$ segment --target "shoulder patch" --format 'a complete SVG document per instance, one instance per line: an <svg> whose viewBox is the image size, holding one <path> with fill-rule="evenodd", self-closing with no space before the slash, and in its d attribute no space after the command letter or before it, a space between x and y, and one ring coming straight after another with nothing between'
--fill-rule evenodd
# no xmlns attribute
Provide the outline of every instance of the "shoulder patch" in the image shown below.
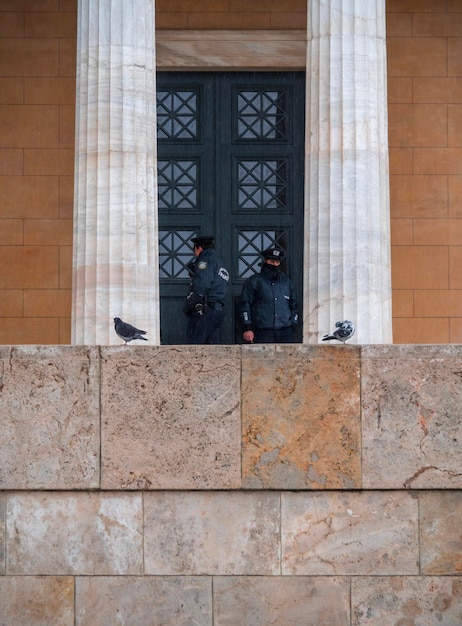
<svg viewBox="0 0 462 626"><path fill-rule="evenodd" d="M197 266L198 270L203 270L207 269L208 265L209 264L205 261L200 261Z"/></svg>
<svg viewBox="0 0 462 626"><path fill-rule="evenodd" d="M229 280L229 274L227 270L223 267L220 267L219 271L218 272L218 276L224 280L228 282Z"/></svg>

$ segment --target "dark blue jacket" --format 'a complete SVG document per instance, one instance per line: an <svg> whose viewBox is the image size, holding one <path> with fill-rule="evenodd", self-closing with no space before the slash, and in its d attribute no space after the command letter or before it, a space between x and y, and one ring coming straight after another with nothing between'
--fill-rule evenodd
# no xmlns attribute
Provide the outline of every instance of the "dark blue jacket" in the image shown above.
<svg viewBox="0 0 462 626"><path fill-rule="evenodd" d="M199 256L190 264L189 269L191 276L191 289L183 309L186 314L193 310L197 304L219 303L224 304L227 292L229 281L229 274L222 261L217 255L213 248L208 248L203 250Z"/></svg>
<svg viewBox="0 0 462 626"><path fill-rule="evenodd" d="M240 301L240 315L243 331L261 329L278 329L296 325L298 321L298 306L294 288L292 281L277 267L263 263L260 274L255 274L248 278L243 286Z"/></svg>

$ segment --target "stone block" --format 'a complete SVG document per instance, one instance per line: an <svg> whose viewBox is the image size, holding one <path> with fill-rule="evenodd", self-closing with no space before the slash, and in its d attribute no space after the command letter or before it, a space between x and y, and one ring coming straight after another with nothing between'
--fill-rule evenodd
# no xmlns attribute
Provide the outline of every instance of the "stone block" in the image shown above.
<svg viewBox="0 0 462 626"><path fill-rule="evenodd" d="M143 527L141 494L54 493L30 493L8 495L7 510L7 574L38 575L141 575L143 559L142 541Z"/></svg>
<svg viewBox="0 0 462 626"><path fill-rule="evenodd" d="M0 489L75 489L94 488L99 486L99 454L100 444L99 421L99 356L97 347L43 346L24 346L20 347L0 347L0 413L2 425L2 451L0 457Z"/></svg>
<svg viewBox="0 0 462 626"><path fill-rule="evenodd" d="M242 348L242 418L243 440L243 487L269 489L350 489L360 487L360 409L359 348L355 347L293 345L289 346L251 346Z"/></svg>
<svg viewBox="0 0 462 626"><path fill-rule="evenodd" d="M144 494L145 536L144 554L146 574L159 575L275 575L280 573L280 494L253 492L231 492L174 492L148 493Z"/></svg>
<svg viewBox="0 0 462 626"><path fill-rule="evenodd" d="M461 531L462 509L462 491L428 491L419 494L420 508L421 573L429 575L462 575L462 536Z"/></svg>
<svg viewBox="0 0 462 626"><path fill-rule="evenodd" d="M462 488L462 345L394 346L366 346L362 348L362 370L361 375L362 397L362 433L363 439L362 454L363 488L371 489L434 488Z"/></svg>
<svg viewBox="0 0 462 626"><path fill-rule="evenodd" d="M377 576L365 577L359 576L351 579L351 586L352 623L356 626L434 626L438 624L442 626L457 626L462 623L462 579L454 577L383 577Z"/></svg>
<svg viewBox="0 0 462 626"><path fill-rule="evenodd" d="M0 625L5 626L11 625L18 626L74 626L74 581L72 577L39 576L6 576L0 578Z"/></svg>
<svg viewBox="0 0 462 626"><path fill-rule="evenodd" d="M234 489L241 487L240 449L241 445L240 410L240 350L238 346L205 346L145 347L118 346L102 349L102 487L108 489Z"/></svg>
<svg viewBox="0 0 462 626"><path fill-rule="evenodd" d="M143 577L125 576L123 577L77 577L76 582L76 626L86 626L123 624L125 626L157 625L186 626L212 626L212 579L205 577Z"/></svg>
<svg viewBox="0 0 462 626"><path fill-rule="evenodd" d="M5 549L6 527L6 497L0 493L0 576L4 574L6 565L5 560Z"/></svg>
<svg viewBox="0 0 462 626"><path fill-rule="evenodd" d="M214 626L235 626L239 624L247 626L265 626L271 624L282 626L292 625L315 626L327 625L332 626L350 626L350 593L349 580L345 577L327 577L321 578L300 576L299 577L219 577L214 579Z"/></svg>
<svg viewBox="0 0 462 626"><path fill-rule="evenodd" d="M282 573L286 575L383 575L418 574L418 499L406 492L364 492L283 493L281 499Z"/></svg>

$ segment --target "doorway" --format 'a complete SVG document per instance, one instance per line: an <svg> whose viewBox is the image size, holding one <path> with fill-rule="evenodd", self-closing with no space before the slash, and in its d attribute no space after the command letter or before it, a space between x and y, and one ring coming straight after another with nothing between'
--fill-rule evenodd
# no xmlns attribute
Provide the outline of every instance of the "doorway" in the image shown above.
<svg viewBox="0 0 462 626"><path fill-rule="evenodd" d="M243 282L253 273L259 271L260 251L273 243L279 243L288 253L282 269L291 277L295 285L302 318L303 250L305 72L200 72L196 73L160 72L157 77L159 244L161 323L161 344L182 344L186 342L187 317L181 311L189 288L188 264L193 258L191 238L197 235L215 235L215 249L231 274L222 339L223 344L242 343L237 308ZM303 330L299 328L297 340L301 340Z"/></svg>

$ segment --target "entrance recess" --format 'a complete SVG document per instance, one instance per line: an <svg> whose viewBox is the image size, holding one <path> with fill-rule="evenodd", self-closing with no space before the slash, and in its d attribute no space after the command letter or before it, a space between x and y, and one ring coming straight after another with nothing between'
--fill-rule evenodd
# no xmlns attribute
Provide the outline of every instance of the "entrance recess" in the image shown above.
<svg viewBox="0 0 462 626"><path fill-rule="evenodd" d="M302 312L303 232L303 203L305 76L303 72L190 73L160 72L157 77L159 240L161 327L161 344L184 344L187 319L181 311L189 286L187 264L193 257L191 238L198 234L215 236L216 250L229 270L231 278L222 338L224 344L241 343L237 305L244 280L259 268L261 250L276 242L286 249L287 258L282 269L293 279Z"/></svg>

